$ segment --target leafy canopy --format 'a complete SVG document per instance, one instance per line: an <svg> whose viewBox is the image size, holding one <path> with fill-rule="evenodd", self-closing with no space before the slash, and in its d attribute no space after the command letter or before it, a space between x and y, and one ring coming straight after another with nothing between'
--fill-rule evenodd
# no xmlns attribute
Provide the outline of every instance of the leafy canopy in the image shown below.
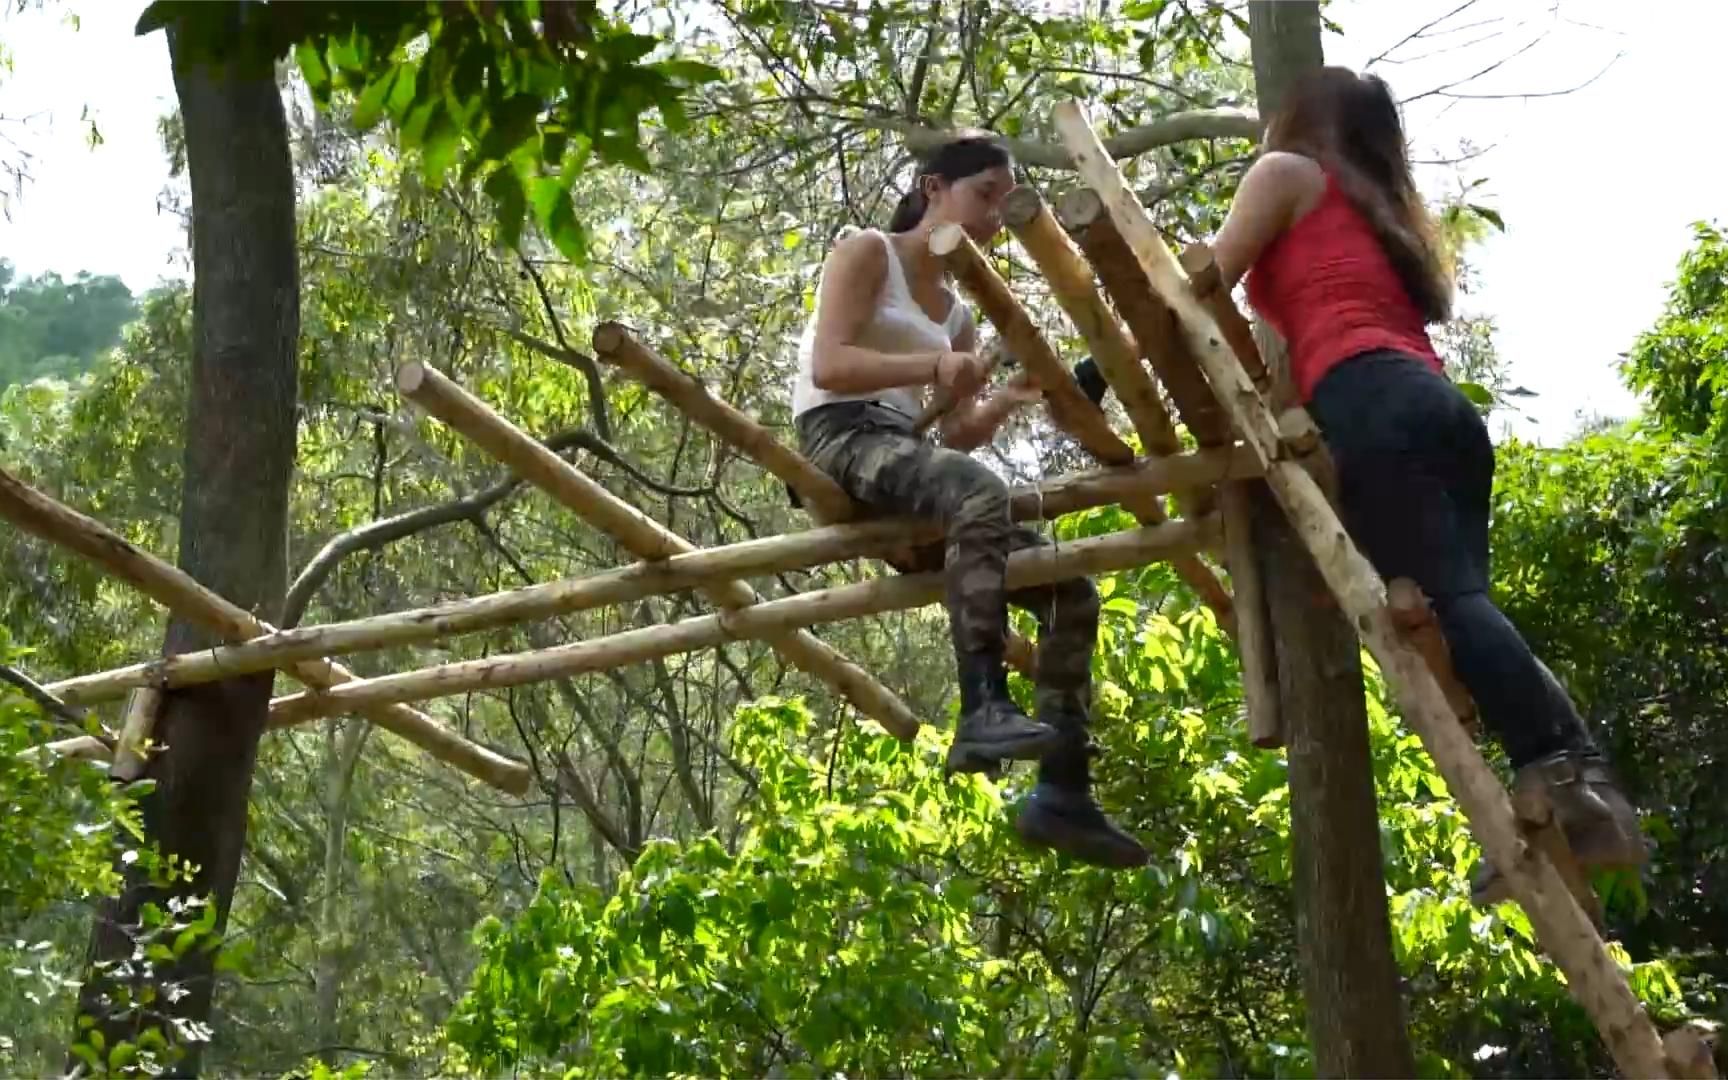
<svg viewBox="0 0 1728 1080"><path fill-rule="evenodd" d="M591 161L648 171L641 145L643 117L655 110L670 129L679 131L687 121L681 99L689 90L722 74L710 65L687 59L647 59L662 43L589 5L565 0L406 0L382 4L326 0L232 6L195 0L155 0L136 25L140 35L173 25L190 55L264 66L292 54L317 103L328 107L339 90L354 95L352 124L365 132L387 119L397 130L402 148L418 153L428 181L436 187L456 165L464 179L481 173L505 244L514 247L530 207L540 228L566 258L584 260L588 239L570 196L570 185Z"/></svg>

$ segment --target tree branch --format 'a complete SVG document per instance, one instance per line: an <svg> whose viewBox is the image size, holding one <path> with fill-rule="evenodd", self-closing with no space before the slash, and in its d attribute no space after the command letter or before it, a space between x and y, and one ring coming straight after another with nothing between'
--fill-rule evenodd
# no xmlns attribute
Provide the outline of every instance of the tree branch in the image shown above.
<svg viewBox="0 0 1728 1080"><path fill-rule="evenodd" d="M0 665L0 680L12 685L35 704L54 721L83 733L84 729L84 718L82 712L68 705L24 673L6 665Z"/></svg>
<svg viewBox="0 0 1728 1080"><path fill-rule="evenodd" d="M1173 113L1155 121L1119 132L1104 140L1105 149L1117 160L1132 158L1162 146L1189 140L1228 138L1257 142L1260 136L1261 118L1253 111L1230 108L1214 108ZM951 130L884 116L865 116L856 119L858 125L892 131L901 135L907 150L915 155L928 152L953 135ZM1004 139L1018 164L1072 171L1073 165L1066 150L1058 144L1022 139Z"/></svg>

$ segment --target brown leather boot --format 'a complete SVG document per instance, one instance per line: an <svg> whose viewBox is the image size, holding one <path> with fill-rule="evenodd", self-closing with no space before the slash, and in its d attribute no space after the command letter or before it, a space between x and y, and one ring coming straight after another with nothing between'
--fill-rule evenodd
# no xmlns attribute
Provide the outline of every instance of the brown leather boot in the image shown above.
<svg viewBox="0 0 1728 1080"><path fill-rule="evenodd" d="M1562 828L1575 858L1582 868L1611 870L1641 867L1648 859L1648 850L1640 829L1636 810L1619 788L1604 758L1598 755L1564 751L1522 767L1514 777L1515 792L1539 786L1546 789L1557 822ZM1509 881L1484 857L1472 879L1472 901L1480 906L1490 906L1512 897Z"/></svg>

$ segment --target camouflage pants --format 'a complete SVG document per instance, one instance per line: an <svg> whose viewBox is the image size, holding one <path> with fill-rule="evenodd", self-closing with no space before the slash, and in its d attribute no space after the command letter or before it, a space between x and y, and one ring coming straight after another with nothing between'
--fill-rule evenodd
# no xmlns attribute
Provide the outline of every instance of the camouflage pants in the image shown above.
<svg viewBox="0 0 1728 1080"><path fill-rule="evenodd" d="M1011 552L1048 543L1038 532L1012 524L1007 487L1003 480L968 455L923 441L912 432L912 421L897 410L866 402L845 402L816 408L799 417L798 428L804 454L874 515L936 519L943 526L945 541L915 550L914 564L899 567L910 572L945 568L947 604L955 653L1002 653L1006 645L1008 603L1031 612L1039 623L1037 681L1041 690L1087 692L1099 611L1098 594L1088 578L1075 578L1044 586L1007 591L1004 566Z"/></svg>

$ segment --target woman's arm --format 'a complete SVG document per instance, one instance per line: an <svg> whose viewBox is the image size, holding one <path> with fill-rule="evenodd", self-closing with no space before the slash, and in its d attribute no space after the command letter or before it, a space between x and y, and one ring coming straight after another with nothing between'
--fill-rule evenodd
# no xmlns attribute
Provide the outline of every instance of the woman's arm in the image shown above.
<svg viewBox="0 0 1728 1080"><path fill-rule="evenodd" d="M872 317L887 269L888 251L878 238L861 232L837 244L824 265L819 289L818 314L812 353L812 378L817 389L841 393L863 393L900 386L929 384L937 381L941 350L892 355L854 344Z"/></svg>
<svg viewBox="0 0 1728 1080"><path fill-rule="evenodd" d="M1259 158L1244 175L1225 222L1211 246L1224 290L1232 290L1272 241L1318 202L1324 192L1325 176L1317 162L1299 154L1272 151Z"/></svg>
<svg viewBox="0 0 1728 1080"><path fill-rule="evenodd" d="M992 393L987 399L979 400L975 393L960 399L955 408L942 419L939 426L943 445L966 453L989 441L1006 418L1020 407L1041 400L1042 395L1028 376L1022 374L1002 390ZM968 311L964 326L952 342L957 350L972 353L976 348L976 325Z"/></svg>

